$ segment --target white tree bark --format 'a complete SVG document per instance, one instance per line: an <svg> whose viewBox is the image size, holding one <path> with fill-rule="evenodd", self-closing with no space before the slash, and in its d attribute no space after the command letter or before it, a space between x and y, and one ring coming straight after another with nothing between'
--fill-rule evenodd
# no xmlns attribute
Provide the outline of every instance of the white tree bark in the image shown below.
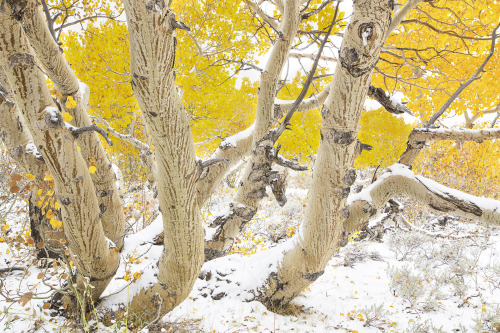
<svg viewBox="0 0 500 333"><path fill-rule="evenodd" d="M132 310L146 317L154 318L158 312L167 313L187 297L199 273L203 260L204 243L200 212L196 194L196 181L198 177L198 169L195 158L194 144L188 118L174 84L174 72L176 40L174 36L174 28L181 26L175 19L174 14L166 7L164 2L125 0L125 5L130 41L132 86L154 143L157 160L158 181L157 185L159 202L163 220L164 236L164 252L160 260L158 270L158 282L136 293L131 301Z"/></svg>
<svg viewBox="0 0 500 333"><path fill-rule="evenodd" d="M272 306L277 306L283 303L287 303L320 276L334 252L342 232L347 197L356 177L356 172L352 165L357 154L356 143L359 121L370 83L372 71L378 60L389 27L393 4L392 0L377 0L373 1L359 0L354 2L354 11L340 50L340 59L333 78L329 95L322 111L321 138L304 222L294 240L294 246L286 252L276 272L270 275L261 297L263 302Z"/></svg>
<svg viewBox="0 0 500 333"><path fill-rule="evenodd" d="M300 8L298 0L287 0L283 2L284 8L283 17L276 41L270 52L269 58L259 84L256 118L253 131L252 153L243 173L236 197L230 206L229 214L216 218L211 227L210 237L208 237L205 255L207 260L219 257L229 252L235 238L244 226L255 215L259 201L266 195L266 188L270 183L270 178L272 174L271 165L268 155L269 151L273 146L275 142L265 137L275 123L275 96L282 70L300 24Z"/></svg>
<svg viewBox="0 0 500 333"><path fill-rule="evenodd" d="M20 167L27 173L33 174L37 180L42 180L47 169L45 164L41 156L33 143L33 140L25 121L24 117L19 111L16 104L13 99L14 98L3 66L0 67L0 135L9 153Z"/></svg>
<svg viewBox="0 0 500 333"><path fill-rule="evenodd" d="M114 244L105 237L99 216L100 211L94 187L88 170L71 133L64 124L62 113L55 107L43 74L37 64L21 24L4 10L0 12L0 59L6 66L6 72L16 102L26 118L26 123L33 137L34 142L43 157L54 180L55 188L61 207L65 233L72 258L78 271L77 283L81 292L86 286L86 281L94 286L89 292L94 300L98 298L114 274L119 264L119 255L113 251Z"/></svg>
<svg viewBox="0 0 500 333"><path fill-rule="evenodd" d="M88 107L88 100L90 92L88 86L80 82L77 78L64 57L62 50L53 38L45 22L45 18L39 3L35 0L29 0L23 8L22 21L30 43L49 77L54 83L55 88L62 94L61 105L63 112L69 112L73 117L73 124L78 127L90 126L92 123L87 113ZM122 206L122 202L115 184L116 178L106 153L96 132L78 136L78 143L87 166L94 164L97 171L91 175L96 191L102 216L101 220L106 236L116 244L120 250L123 245L123 239L125 235L125 221ZM73 97L77 104L75 108L66 108L65 103L69 96Z"/></svg>
<svg viewBox="0 0 500 333"><path fill-rule="evenodd" d="M404 195L414 199L436 210L454 215L468 218L496 226L500 225L500 201L486 198L479 198L445 186L420 176L415 176L409 168L401 164L396 164L388 168L386 172L373 183L359 193L348 198L349 206L345 208L348 216L344 223L347 232L353 232L362 229L371 218L392 198L396 195Z"/></svg>
<svg viewBox="0 0 500 333"><path fill-rule="evenodd" d="M469 141L481 142L485 140L500 139L500 129L494 129L496 128L474 130L470 129L438 129L416 128L410 133L406 149L397 162L409 166L411 166L416 159L421 150L432 141L443 140L450 140L462 142Z"/></svg>

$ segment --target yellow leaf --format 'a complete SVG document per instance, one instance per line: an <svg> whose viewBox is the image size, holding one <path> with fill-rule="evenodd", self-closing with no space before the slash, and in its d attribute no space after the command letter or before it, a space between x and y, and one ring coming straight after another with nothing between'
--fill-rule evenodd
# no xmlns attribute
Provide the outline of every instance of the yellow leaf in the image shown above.
<svg viewBox="0 0 500 333"><path fill-rule="evenodd" d="M34 180L35 178L35 176L31 174L30 175L29 173L25 175L25 179L29 180L30 181Z"/></svg>
<svg viewBox="0 0 500 333"><path fill-rule="evenodd" d="M133 276L135 279L139 279L141 277L141 273L137 272L136 271L133 275Z"/></svg>
<svg viewBox="0 0 500 333"><path fill-rule="evenodd" d="M50 219L49 223L51 224L52 228L57 229L59 224L59 221L55 219Z"/></svg>
<svg viewBox="0 0 500 333"><path fill-rule="evenodd" d="M52 210L51 209L47 211L46 216L48 219L52 219L54 218L54 214Z"/></svg>
<svg viewBox="0 0 500 333"><path fill-rule="evenodd" d="M54 207L54 208L58 210L58 209L62 208L61 207L59 202L55 202Z"/></svg>
<svg viewBox="0 0 500 333"><path fill-rule="evenodd" d="M64 121L66 122L70 122L73 118L70 113L66 112L64 112Z"/></svg>
<svg viewBox="0 0 500 333"><path fill-rule="evenodd" d="M65 104L67 108L71 109L76 107L77 103L73 98L72 96L68 96L66 102L66 104Z"/></svg>
<svg viewBox="0 0 500 333"><path fill-rule="evenodd" d="M43 191L42 189L39 189L37 193L38 196L41 196Z"/></svg>
<svg viewBox="0 0 500 333"><path fill-rule="evenodd" d="M89 171L92 175L93 174L96 172L96 167L94 165L90 165L92 166L89 166Z"/></svg>
<svg viewBox="0 0 500 333"><path fill-rule="evenodd" d="M126 275L125 275L123 279L126 281L130 280L130 276Z"/></svg>

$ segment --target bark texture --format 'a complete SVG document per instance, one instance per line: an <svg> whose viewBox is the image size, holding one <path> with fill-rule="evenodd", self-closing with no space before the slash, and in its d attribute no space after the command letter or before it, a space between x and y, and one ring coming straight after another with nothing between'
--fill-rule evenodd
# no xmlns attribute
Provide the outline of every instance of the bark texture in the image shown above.
<svg viewBox="0 0 500 333"><path fill-rule="evenodd" d="M141 291L132 298L131 307L133 311L147 318L155 318L159 312L163 314L171 310L187 297L199 273L204 258L203 253L204 243L200 212L196 194L196 181L198 177L194 146L189 121L174 83L175 76L174 72L176 40L174 36L175 28L181 26L163 1L128 1L124 1L130 38L132 87L142 111L154 143L157 160L158 181L157 185L159 202L163 220L164 234L164 251L159 262L158 282Z"/></svg>
<svg viewBox="0 0 500 333"><path fill-rule="evenodd" d="M257 106L255 127L253 131L252 153L243 173L238 189L236 199L231 203L229 215L219 217L211 224L212 231L206 245L205 254L207 260L219 257L229 252L235 238L241 230L255 215L259 201L266 195L266 187L270 185L276 174L272 170L272 161L270 157L273 153L274 140L267 134L275 123L275 97L282 69L285 63L300 23L300 8L298 0L284 0L283 19L280 26L276 41L271 50L268 61L260 79Z"/></svg>
<svg viewBox="0 0 500 333"><path fill-rule="evenodd" d="M39 1L29 0L23 8L22 22L30 43L49 78L53 81L56 89L62 94L61 107L63 112L69 112L73 117L73 125L80 127L90 126L92 123L87 113L88 107L88 100L90 92L88 86L80 82L72 70L64 57L63 52L52 36L46 24ZM120 250L123 246L123 239L125 235L125 220L120 196L116 187L116 178L111 164L96 132L91 132L78 136L77 143L81 148L81 153L87 166L95 165L97 171L91 175L95 188L101 212L101 221L106 237L113 241ZM70 95L77 103L76 108L65 108L66 100Z"/></svg>
<svg viewBox="0 0 500 333"><path fill-rule="evenodd" d="M372 71L378 60L390 22L390 16L393 8L393 0L379 0L373 1L359 0L354 2L354 11L340 50L340 63L334 74L329 95L322 110L321 138L304 222L294 240L294 246L285 252L282 262L278 266L277 272L270 275L263 289L262 301L270 306L278 306L291 300L320 276L334 252L343 230L346 199L355 180L356 174L353 163L358 151L356 143L359 121L370 83Z"/></svg>
<svg viewBox="0 0 500 333"><path fill-rule="evenodd" d="M14 19L4 6L0 12L0 59L6 66L6 73L13 92L14 99L25 117L34 142L46 163L48 169L53 177L56 191L64 220L64 229L73 261L78 271L77 282L80 289L85 288L86 281L94 286L89 292L94 300L98 298L114 274L119 264L119 255L112 250L114 246L105 236L99 217L100 211L90 174L71 134L66 127L61 113L54 104L42 72L38 66L21 24Z"/></svg>

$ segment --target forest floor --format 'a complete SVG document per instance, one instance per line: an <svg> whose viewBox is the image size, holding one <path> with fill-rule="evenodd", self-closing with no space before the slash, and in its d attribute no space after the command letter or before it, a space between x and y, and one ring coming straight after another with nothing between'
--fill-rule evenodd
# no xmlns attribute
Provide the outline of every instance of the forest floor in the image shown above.
<svg viewBox="0 0 500 333"><path fill-rule="evenodd" d="M292 304L276 313L266 309L260 302L246 302L230 295L218 300L203 296L197 281L189 297L171 312L140 332L445 332L500 332L500 229L479 224L475 222L434 213L415 203L402 198L397 198L404 208L397 218L386 220L383 226L377 225L378 220L370 224L377 237L370 237L365 231L351 236L347 245L339 249L327 266L323 275L297 297ZM77 329L74 321L61 316L46 307L51 291L48 285L60 285L62 275L69 270L63 265L51 265L47 268L38 267L30 240L27 219L27 204L21 198L14 202L11 196L5 197L0 209L2 238L0 244L0 268L17 266L23 269L1 274L0 317L0 332L78 332L86 330L94 332L126 332L132 320L126 316L108 327L94 319L108 306L121 301L115 291L127 292L148 282L144 267L152 264L161 251L161 247L142 242L140 230L155 219L155 202L150 191L140 188L126 194L126 212L131 233L126 239L120 269L103 296L104 300ZM270 251L295 233L304 216L310 173L291 173L286 206L280 208L271 196L262 201L258 213L241 235L233 249L234 254L247 256L264 251ZM203 209L203 218L207 223L225 209L236 190L226 183Z"/></svg>

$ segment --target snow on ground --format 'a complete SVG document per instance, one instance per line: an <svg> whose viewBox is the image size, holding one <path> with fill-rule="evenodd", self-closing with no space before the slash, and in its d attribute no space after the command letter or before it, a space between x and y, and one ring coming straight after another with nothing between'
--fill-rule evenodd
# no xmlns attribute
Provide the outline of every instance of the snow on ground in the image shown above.
<svg viewBox="0 0 500 333"><path fill-rule="evenodd" d="M403 216L413 224L420 223L417 231L387 223L381 240L362 239L366 234L357 235L333 257L322 276L293 301L291 305L274 314L258 302L245 302L232 294L217 301L203 296L201 279L197 281L189 297L175 309L161 319L167 332L170 325L176 329L184 327L186 332L494 332L500 330L500 229L454 218L445 218L425 210L418 214L408 214L415 207L409 200L401 199L405 209ZM60 286L59 276L65 272L65 267L51 267L44 269L38 268L28 245L16 247L7 241L0 243L0 267L23 266L25 270L3 273L0 300L0 331L17 332L77 331L72 322L42 307L48 298L49 285ZM249 254L257 253L267 260L274 256L272 247L283 243L294 234L304 214L310 173L291 173L287 204L281 209L270 196L262 201L258 214L239 237L232 252ZM161 217L155 219L150 226L126 238L120 269L103 296L103 301L96 311L100 313L105 306L114 307L151 280L151 275L155 268L155 261L161 254L161 247L153 245L147 240L161 228ZM224 211L235 190L225 184L203 209L203 217L207 224L218 214ZM26 213L16 214L26 203L18 201L7 217L0 213L10 225L10 237L20 237L26 233ZM143 220L133 213L133 196L144 195L152 202L151 193L141 190L127 195L129 222L137 221L133 229L141 229ZM100 332L126 332L122 321L110 327L99 325ZM251 276L254 272L249 267L239 274ZM15 298L16 302L7 302L6 296ZM18 298L31 293L36 297ZM95 324L88 331L97 331ZM44 273L47 278L40 279L40 273ZM414 215L422 216L416 221ZM130 275L128 282L123 278Z"/></svg>

